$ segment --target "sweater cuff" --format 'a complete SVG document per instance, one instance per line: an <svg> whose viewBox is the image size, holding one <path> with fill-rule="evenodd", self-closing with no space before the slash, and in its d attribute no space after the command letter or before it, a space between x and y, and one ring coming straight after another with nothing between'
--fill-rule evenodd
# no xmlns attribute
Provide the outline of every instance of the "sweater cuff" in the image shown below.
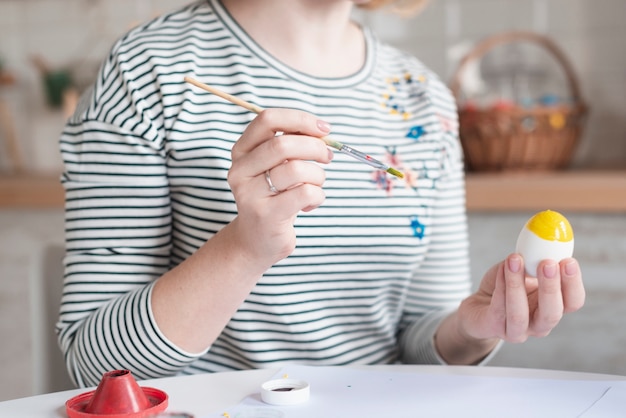
<svg viewBox="0 0 626 418"><path fill-rule="evenodd" d="M429 313L406 328L400 339L400 358L403 363L410 364L432 364L447 365L446 361L440 356L435 346L435 341L434 336L443 320L455 311L453 308L448 310L440 310ZM481 366L488 364L500 349L504 342L500 341L493 350L475 365Z"/></svg>
<svg viewBox="0 0 626 418"><path fill-rule="evenodd" d="M437 310L424 315L420 320L414 322L405 329L400 340L401 362L409 364L447 364L438 354L434 342L434 336L442 320L451 314L454 310L449 310Z"/></svg>

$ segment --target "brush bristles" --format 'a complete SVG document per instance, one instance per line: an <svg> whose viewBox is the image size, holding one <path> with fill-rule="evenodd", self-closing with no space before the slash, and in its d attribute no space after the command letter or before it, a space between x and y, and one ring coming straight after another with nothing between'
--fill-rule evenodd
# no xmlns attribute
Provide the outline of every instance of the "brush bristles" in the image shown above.
<svg viewBox="0 0 626 418"><path fill-rule="evenodd" d="M404 178L404 174L398 170L394 169L393 167L389 167L386 171L391 174L399 178Z"/></svg>

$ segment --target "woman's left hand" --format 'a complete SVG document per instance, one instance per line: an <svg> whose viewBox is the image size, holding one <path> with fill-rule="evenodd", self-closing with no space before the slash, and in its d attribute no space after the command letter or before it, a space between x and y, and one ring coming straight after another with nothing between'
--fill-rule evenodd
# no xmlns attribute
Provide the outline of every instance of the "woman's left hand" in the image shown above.
<svg viewBox="0 0 626 418"><path fill-rule="evenodd" d="M459 332L467 339L483 339L498 338L508 342L517 343L526 341L530 337L542 337L548 335L560 321L564 314L576 311L583 306L585 299L585 291L578 262L573 258L567 258L558 263L553 260L544 260L539 265L537 278L525 277L523 258L518 254L511 254L503 261L492 267L485 275L476 293L464 300L459 308L457 322Z"/></svg>

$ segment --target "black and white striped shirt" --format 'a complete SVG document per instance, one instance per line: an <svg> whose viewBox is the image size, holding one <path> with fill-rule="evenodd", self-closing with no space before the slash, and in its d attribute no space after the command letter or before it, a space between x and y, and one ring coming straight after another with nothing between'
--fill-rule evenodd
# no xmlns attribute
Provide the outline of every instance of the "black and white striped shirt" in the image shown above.
<svg viewBox="0 0 626 418"><path fill-rule="evenodd" d="M433 335L441 319L468 294L470 287L462 157L456 134L456 109L446 86L419 61L383 43L366 29L367 61L360 71L346 78L318 78L303 74L281 63L257 45L230 16L217 0L200 1L132 30L115 45L90 93L85 95L61 136L61 149L65 164L67 254L65 284L58 326L59 338L73 379L80 385L96 385L105 371L126 368L139 378L262 367L277 367L287 362L321 365L390 363L396 361L432 363L440 361L433 347ZM407 179L394 178L339 152L326 168L325 203L314 211L300 214L296 221L297 247L293 254L269 269L208 351L190 354L177 347L160 332L149 309L152 285L159 276L183 261L236 216L236 205L225 179L231 163L229 150L255 115L182 81L188 75L265 108L286 107L308 111L333 125L332 137L406 172Z"/></svg>

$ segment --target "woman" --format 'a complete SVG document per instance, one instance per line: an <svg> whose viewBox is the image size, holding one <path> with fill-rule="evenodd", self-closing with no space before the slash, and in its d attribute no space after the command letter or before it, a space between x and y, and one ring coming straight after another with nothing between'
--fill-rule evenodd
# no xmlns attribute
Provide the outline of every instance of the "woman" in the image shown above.
<svg viewBox="0 0 626 418"><path fill-rule="evenodd" d="M537 281L524 278L522 257L513 254L486 273L477 292L470 294L462 156L457 137L455 103L442 82L416 59L378 41L373 33L350 20L353 4L374 9L390 1L306 0L210 0L197 2L133 30L114 46L92 91L86 94L62 135L61 147L65 163L67 253L65 288L57 332L71 376L79 386L95 385L105 371L124 368L141 378L281 365L289 361L317 365L403 362L470 364L485 362L501 340L520 342L531 336L546 336L565 312L578 310L585 298L577 260L544 261ZM341 153L333 154L319 138L329 135L403 171L405 179L396 178ZM259 116L184 82L187 75L266 109ZM403 6L420 7L422 1L406 1Z"/></svg>

